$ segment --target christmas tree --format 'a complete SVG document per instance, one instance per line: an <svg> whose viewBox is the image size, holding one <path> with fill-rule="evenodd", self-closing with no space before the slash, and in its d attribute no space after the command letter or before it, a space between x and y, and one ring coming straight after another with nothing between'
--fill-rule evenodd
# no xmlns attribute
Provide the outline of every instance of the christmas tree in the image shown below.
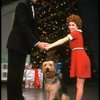
<svg viewBox="0 0 100 100"><path fill-rule="evenodd" d="M38 33L41 39L41 41L46 42L52 43L53 42L67 35L68 33L67 25L66 24L66 20L67 16L68 16L73 13L81 16L81 14L77 0L47 0L41 1L39 0L39 1L36 6L37 14L38 28ZM42 50L36 49L38 48L32 48L31 57L31 63L33 64L33 68L41 68L41 65L44 60L48 57L51 57L55 59L56 57L56 60L62 62L64 66L65 69L68 70L68 74L69 74L70 64L70 49L68 43L64 43L63 45L56 47L47 52ZM88 55L91 56L91 54L89 50L88 49L87 43L86 41L85 46L88 52ZM93 68L92 68L93 70L95 69Z"/></svg>

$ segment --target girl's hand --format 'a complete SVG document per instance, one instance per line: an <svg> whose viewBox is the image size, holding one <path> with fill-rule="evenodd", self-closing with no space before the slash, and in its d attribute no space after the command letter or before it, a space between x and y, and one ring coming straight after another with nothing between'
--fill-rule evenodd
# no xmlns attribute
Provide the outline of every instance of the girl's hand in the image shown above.
<svg viewBox="0 0 100 100"><path fill-rule="evenodd" d="M47 51L50 49L50 44L47 44L44 49Z"/></svg>
<svg viewBox="0 0 100 100"><path fill-rule="evenodd" d="M47 52L49 50L49 46L47 46L44 48Z"/></svg>

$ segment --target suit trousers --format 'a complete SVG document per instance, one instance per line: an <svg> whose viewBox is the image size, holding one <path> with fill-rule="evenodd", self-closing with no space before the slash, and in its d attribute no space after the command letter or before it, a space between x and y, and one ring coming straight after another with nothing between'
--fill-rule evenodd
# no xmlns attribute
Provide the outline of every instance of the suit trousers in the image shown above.
<svg viewBox="0 0 100 100"><path fill-rule="evenodd" d="M12 50L8 49L8 69L7 84L7 100L24 100L24 98L22 94L23 92L22 91L22 87L23 77L25 65L26 59L27 54L22 53Z"/></svg>

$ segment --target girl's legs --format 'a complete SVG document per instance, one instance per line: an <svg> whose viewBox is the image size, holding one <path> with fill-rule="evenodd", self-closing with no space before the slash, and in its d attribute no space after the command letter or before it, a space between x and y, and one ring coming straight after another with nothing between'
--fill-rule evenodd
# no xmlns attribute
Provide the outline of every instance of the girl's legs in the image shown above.
<svg viewBox="0 0 100 100"><path fill-rule="evenodd" d="M77 88L76 96L76 100L82 100L84 88L84 84L85 80L84 78L77 78L76 88Z"/></svg>

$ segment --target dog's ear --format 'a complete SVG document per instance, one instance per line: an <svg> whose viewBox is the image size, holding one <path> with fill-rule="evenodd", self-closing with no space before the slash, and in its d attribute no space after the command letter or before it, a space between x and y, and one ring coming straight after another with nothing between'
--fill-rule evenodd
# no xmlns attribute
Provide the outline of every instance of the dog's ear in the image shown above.
<svg viewBox="0 0 100 100"><path fill-rule="evenodd" d="M42 68L42 74L44 71L44 67L45 61L43 62L41 68L42 66L41 70Z"/></svg>
<svg viewBox="0 0 100 100"><path fill-rule="evenodd" d="M55 66L55 72L59 71L58 70L58 68L56 64L54 64Z"/></svg>
<svg viewBox="0 0 100 100"><path fill-rule="evenodd" d="M42 74L43 72L43 64L44 66L43 62L41 68L42 70Z"/></svg>

